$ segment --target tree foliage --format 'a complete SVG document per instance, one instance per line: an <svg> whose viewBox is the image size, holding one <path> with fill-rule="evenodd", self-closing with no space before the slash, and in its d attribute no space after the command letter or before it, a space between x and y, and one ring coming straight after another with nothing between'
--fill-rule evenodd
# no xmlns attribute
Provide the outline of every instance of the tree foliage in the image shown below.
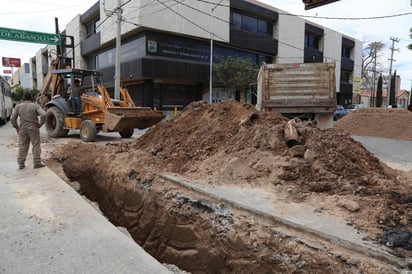
<svg viewBox="0 0 412 274"><path fill-rule="evenodd" d="M383 50L385 46L383 42L373 42L369 43L367 47L363 49L362 56L362 71L361 71L363 86L366 89L370 89L374 90L376 76L378 72L383 72L382 66L380 62L379 63L379 59L383 54Z"/></svg>
<svg viewBox="0 0 412 274"><path fill-rule="evenodd" d="M395 71L392 77L391 76L390 89L390 93L389 104L391 105L395 105L396 103L396 96L395 92L396 80L396 69Z"/></svg>
<svg viewBox="0 0 412 274"><path fill-rule="evenodd" d="M383 88L383 79L382 74L381 74L378 79L376 95L376 107L381 107L382 105L383 100L382 96Z"/></svg>
<svg viewBox="0 0 412 274"><path fill-rule="evenodd" d="M39 91L36 89L23 88L22 86L19 86L15 88L11 94L12 100L15 101L21 101L23 97L23 94L27 92L32 94L33 96Z"/></svg>
<svg viewBox="0 0 412 274"><path fill-rule="evenodd" d="M214 63L213 68L213 78L214 86L221 86L235 91L237 90L241 91L248 88L249 84L256 82L256 79L259 67L248 59L241 58L237 57L232 57L230 56L217 63Z"/></svg>

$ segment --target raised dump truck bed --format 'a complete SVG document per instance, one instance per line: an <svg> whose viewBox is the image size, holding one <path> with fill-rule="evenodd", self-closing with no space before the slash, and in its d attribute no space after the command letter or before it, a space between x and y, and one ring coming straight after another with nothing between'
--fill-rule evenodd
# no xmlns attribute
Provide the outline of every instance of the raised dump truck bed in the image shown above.
<svg viewBox="0 0 412 274"><path fill-rule="evenodd" d="M304 63L302 64L263 64L260 69L257 81L257 109L264 111L274 111L282 113L289 117L298 116L316 119L319 123L321 128L332 127L333 113L336 108L336 94L335 63Z"/></svg>

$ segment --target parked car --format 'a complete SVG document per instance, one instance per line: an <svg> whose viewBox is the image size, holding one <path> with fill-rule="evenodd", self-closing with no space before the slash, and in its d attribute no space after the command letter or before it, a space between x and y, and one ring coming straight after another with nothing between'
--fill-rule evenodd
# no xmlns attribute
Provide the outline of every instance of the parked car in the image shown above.
<svg viewBox="0 0 412 274"><path fill-rule="evenodd" d="M350 104L352 105L348 105L347 108L348 113L350 113L357 110L357 109L364 108L366 107L362 104Z"/></svg>
<svg viewBox="0 0 412 274"><path fill-rule="evenodd" d="M347 109L341 105L337 105L336 109L333 116L333 120L336 121L343 117L344 116L348 113Z"/></svg>

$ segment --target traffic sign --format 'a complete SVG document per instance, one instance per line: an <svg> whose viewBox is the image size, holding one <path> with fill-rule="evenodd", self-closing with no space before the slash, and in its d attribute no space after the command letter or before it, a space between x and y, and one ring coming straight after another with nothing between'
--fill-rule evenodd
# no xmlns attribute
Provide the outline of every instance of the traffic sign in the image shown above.
<svg viewBox="0 0 412 274"><path fill-rule="evenodd" d="M37 32L22 30L8 28L4 28L0 27L0 39L6 40L10 40L23 42L38 43L43 44L60 45L61 43L61 38L60 34L54 34Z"/></svg>
<svg viewBox="0 0 412 274"><path fill-rule="evenodd" d="M12 70L3 70L3 73L6 74L12 74Z"/></svg>
<svg viewBox="0 0 412 274"><path fill-rule="evenodd" d="M303 2L305 6L305 10L307 10L321 6L329 4L333 2L336 2L340 0L303 0Z"/></svg>

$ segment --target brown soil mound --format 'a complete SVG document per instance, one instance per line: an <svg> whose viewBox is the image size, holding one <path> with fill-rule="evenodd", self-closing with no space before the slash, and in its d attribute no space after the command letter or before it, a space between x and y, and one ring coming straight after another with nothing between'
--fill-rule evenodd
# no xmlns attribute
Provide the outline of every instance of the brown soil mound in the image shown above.
<svg viewBox="0 0 412 274"><path fill-rule="evenodd" d="M412 112L404 109L366 108L368 109L359 109L345 116L334 124L334 128L343 130L353 135L369 136L405 140L412 140L412 127L409 126L412 124Z"/></svg>
<svg viewBox="0 0 412 274"><path fill-rule="evenodd" d="M352 192L354 187L374 185L379 179L394 179L391 174L385 173L379 161L359 143L353 140L348 134L332 129L322 131L309 122L298 123L299 144L291 148L287 146L284 134L284 127L287 121L281 114L257 112L250 104L240 104L235 101L227 101L220 104L212 106L202 102L190 105L179 118L159 125L151 129L128 148L128 151L144 151L154 155L155 171L159 170L184 174L192 178L207 179L211 183L234 184L290 184L299 188L299 192L324 192L346 194Z"/></svg>
<svg viewBox="0 0 412 274"><path fill-rule="evenodd" d="M195 102L188 106L178 118L155 125L133 143L99 145L80 143L72 143L56 152L56 157L63 161L64 169L70 178L80 182L85 191L95 200L99 200L102 207L113 214L112 219L121 222L115 210L127 209L126 217L133 217L125 226L140 226L130 229L136 232L135 239L149 249L151 253L158 253L160 247L148 242L150 226L161 223L174 222L183 217L169 219L158 216L158 222L140 211L143 203L167 197L175 204L177 194L166 195L170 189L159 190L159 197L141 200L133 198L132 193L138 182L140 191L150 192L157 172L168 172L177 173L192 180L198 180L206 184L275 187L286 201L304 202L313 199L319 203L326 203L329 197L339 197L358 203L360 210L346 211L343 218L377 241L386 228L394 227L412 230L412 190L408 182L401 180L395 171L383 165L358 142L352 139L348 133L340 129L352 117L369 113L357 112L349 115L338 122L342 126L332 129L320 130L310 122L297 122L297 130L299 134L298 143L292 147L287 146L283 131L288 120L279 114L258 112L252 105L239 103L235 101L227 101L214 105L209 105L203 102ZM337 215L340 211L336 203L322 206ZM190 222L185 215L183 223L197 222L193 218ZM143 218L143 224L136 224L138 218ZM151 204L153 212L160 206ZM185 207L184 214L188 215L189 209ZM177 255L184 258L184 252ZM132 208L136 208L136 213L132 213ZM402 112L405 117L410 114Z"/></svg>

